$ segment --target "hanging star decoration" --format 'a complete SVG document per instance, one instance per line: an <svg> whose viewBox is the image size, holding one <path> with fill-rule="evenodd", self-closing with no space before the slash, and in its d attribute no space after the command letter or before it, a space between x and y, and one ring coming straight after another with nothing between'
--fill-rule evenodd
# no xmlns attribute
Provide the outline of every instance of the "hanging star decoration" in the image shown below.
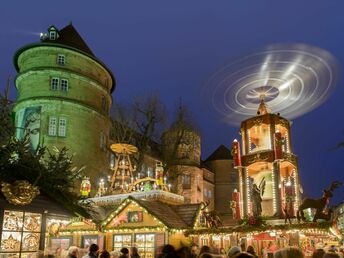
<svg viewBox="0 0 344 258"><path fill-rule="evenodd" d="M19 241L12 236L12 234L10 234L10 236L6 239L2 240L2 248L5 250L18 250L20 246L20 241Z"/></svg>

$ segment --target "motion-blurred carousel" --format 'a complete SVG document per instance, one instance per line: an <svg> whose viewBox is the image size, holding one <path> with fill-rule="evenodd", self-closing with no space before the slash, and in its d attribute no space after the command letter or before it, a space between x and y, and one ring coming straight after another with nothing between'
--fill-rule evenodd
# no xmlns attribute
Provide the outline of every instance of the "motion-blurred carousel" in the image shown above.
<svg viewBox="0 0 344 258"><path fill-rule="evenodd" d="M297 157L292 151L290 125L290 120L309 112L324 102L330 94L336 84L337 70L337 64L334 57L326 51L312 46L301 44L278 44L272 45L261 51L247 56L225 66L212 76L203 92L205 97L212 96L211 103L217 111L221 114L224 121L233 125L240 124L241 145L238 140L233 140L232 149L235 166L239 172L239 190L235 199L237 209L236 214L237 218L251 215L255 217L262 215L273 217L281 217L285 213L289 217L295 216L300 204L302 189L300 185Z"/></svg>

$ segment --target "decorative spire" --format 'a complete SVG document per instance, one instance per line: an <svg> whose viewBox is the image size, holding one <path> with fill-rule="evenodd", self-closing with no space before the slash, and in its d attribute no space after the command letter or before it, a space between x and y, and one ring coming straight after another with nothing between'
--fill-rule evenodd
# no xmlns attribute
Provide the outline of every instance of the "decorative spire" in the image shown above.
<svg viewBox="0 0 344 258"><path fill-rule="evenodd" d="M266 96L262 95L259 97L261 98L261 102L260 103L257 111L257 115L264 115L269 113L269 111L265 103L264 98Z"/></svg>

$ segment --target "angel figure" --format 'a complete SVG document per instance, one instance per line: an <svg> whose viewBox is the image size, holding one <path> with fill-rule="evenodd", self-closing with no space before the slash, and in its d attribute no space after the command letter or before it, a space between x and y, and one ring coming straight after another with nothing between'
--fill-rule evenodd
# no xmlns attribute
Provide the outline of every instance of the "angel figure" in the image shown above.
<svg viewBox="0 0 344 258"><path fill-rule="evenodd" d="M262 196L264 195L266 182L265 179L265 177L264 176L258 186L254 183L253 183L251 192L252 204L252 212L254 217L256 217L260 216L262 212L262 208L261 204L262 200Z"/></svg>

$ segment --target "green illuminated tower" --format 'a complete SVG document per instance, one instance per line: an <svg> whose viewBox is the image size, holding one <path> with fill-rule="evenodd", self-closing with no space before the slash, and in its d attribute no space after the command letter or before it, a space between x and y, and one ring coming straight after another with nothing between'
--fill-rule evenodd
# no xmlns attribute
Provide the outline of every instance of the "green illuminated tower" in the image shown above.
<svg viewBox="0 0 344 258"><path fill-rule="evenodd" d="M30 133L31 149L37 148L38 144L42 144L51 149L55 146L59 148L68 147L70 154L74 154L74 162L76 166L86 166L85 173L90 176L94 189L96 180L102 175L108 174L110 154L107 148L110 128L109 111L112 103L111 94L115 87L115 79L111 72L93 53L75 29L71 23L60 31L54 26L49 27L47 34L41 34L41 42L24 46L15 53L14 64L18 73L15 82L18 93L18 98L14 108L17 131L17 137L22 137L26 133Z"/></svg>

